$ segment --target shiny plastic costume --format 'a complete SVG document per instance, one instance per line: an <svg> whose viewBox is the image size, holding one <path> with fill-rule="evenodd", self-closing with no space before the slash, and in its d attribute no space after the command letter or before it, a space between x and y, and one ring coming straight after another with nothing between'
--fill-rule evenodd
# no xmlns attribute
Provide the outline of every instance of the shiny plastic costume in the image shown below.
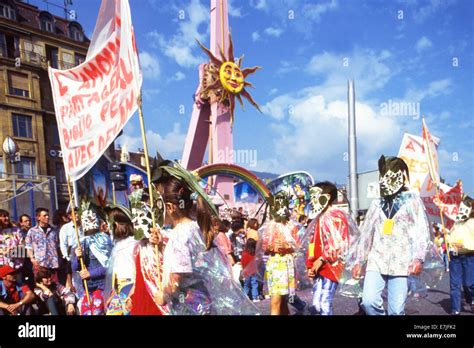
<svg viewBox="0 0 474 348"><path fill-rule="evenodd" d="M343 295L351 297L361 297L363 276L366 271L374 271L387 276L409 276L409 265L416 259L423 261L423 273L413 278L416 283L428 283L434 287L439 280L438 275L438 270L444 270L441 256L431 238L427 219L422 201L417 193L406 191L398 194L393 201L397 211L392 218L393 224L390 228L384 227L387 218L382 208L387 201L383 198L374 199L360 228L360 236L351 245L346 268L342 277L340 290ZM352 270L357 266L363 270L361 279L353 279Z"/></svg>
<svg viewBox="0 0 474 348"><path fill-rule="evenodd" d="M104 293L107 300L107 315L127 315L130 313L125 309L126 304L125 302L132 288L135 281L135 268L135 250L138 242L132 236L115 242L109 261L109 265L107 270L105 290Z"/></svg>
<svg viewBox="0 0 474 348"><path fill-rule="evenodd" d="M243 292L241 285L236 283L232 277L232 272L227 259L216 246L212 246L210 250L206 251L200 228L195 221L178 224L169 234L169 238L163 254L163 283L164 287L170 286L171 274L179 274L180 278L179 287L168 298L167 304L171 315L257 315L259 311Z"/></svg>

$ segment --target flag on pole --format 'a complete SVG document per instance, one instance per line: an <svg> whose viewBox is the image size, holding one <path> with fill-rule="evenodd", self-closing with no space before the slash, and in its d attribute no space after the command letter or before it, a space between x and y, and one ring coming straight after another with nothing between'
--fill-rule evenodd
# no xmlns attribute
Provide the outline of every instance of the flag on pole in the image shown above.
<svg viewBox="0 0 474 348"><path fill-rule="evenodd" d="M440 183L439 164L436 146L435 142L432 137L426 125L424 118L422 120L422 132L423 144L425 151L426 159L428 166L430 177L434 184L438 186Z"/></svg>
<svg viewBox="0 0 474 348"><path fill-rule="evenodd" d="M439 208L445 216L454 221L457 214L460 203L462 201L463 191L462 186L462 182L459 180L454 187L441 183L439 187L439 196L434 196L433 201Z"/></svg>
<svg viewBox="0 0 474 348"><path fill-rule="evenodd" d="M96 25L85 63L68 70L49 69L49 75L52 88L55 111L66 174L74 181L79 179L90 170L118 135L128 121L138 108L137 100L140 93L142 78L131 19L130 9L128 0L102 0Z"/></svg>

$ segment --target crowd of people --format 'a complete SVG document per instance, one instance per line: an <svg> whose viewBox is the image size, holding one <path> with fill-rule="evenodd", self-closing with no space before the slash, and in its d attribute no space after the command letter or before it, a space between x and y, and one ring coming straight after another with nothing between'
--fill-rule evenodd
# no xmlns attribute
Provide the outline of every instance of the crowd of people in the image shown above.
<svg viewBox="0 0 474 348"><path fill-rule="evenodd" d="M310 208L308 216L291 214L287 193L281 192L272 196L264 221L252 217L242 209L226 209L222 215L191 174L177 163L167 161L154 169L152 184L160 210L154 212L155 218L151 219L144 186L139 177L132 188L139 198L129 207L118 205L99 206L84 200L81 206L64 212L57 211L52 221L48 209L36 208L33 227L32 218L24 213L17 222L11 221L9 211L0 210L0 315L217 315L260 314L256 303L270 297L270 310L272 315L288 315L292 304L300 314L307 310L310 314L333 315L336 290L354 284L362 289L359 295L361 309L368 315L386 315L382 293L387 288L388 315L403 315L412 279L420 276L429 253L434 253L450 276L451 314L461 313L462 292L471 305L474 293L474 201L466 195L460 204L457 220L451 230L431 229L419 196L407 188L408 168L401 158L382 156L379 161L380 183L380 198L374 200L360 226L342 209L334 205L337 200L337 187L329 182L320 182L310 188ZM311 303L307 304L298 297L297 292L304 285L312 287Z"/></svg>

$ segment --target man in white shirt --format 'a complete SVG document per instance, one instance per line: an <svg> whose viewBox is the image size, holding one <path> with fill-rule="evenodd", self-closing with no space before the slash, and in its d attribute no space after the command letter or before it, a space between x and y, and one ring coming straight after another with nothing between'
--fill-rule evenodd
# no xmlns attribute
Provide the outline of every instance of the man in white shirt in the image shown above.
<svg viewBox="0 0 474 348"><path fill-rule="evenodd" d="M60 247L61 252L62 256L67 262L67 276L66 287L73 289L74 287L72 283L72 273L70 261L71 250L75 249L77 246L77 238L74 223L71 219L71 221L63 225L59 233ZM79 234L80 238L84 237L83 236L83 232L81 226L81 222L77 215L77 208L75 208L76 215L75 213Z"/></svg>

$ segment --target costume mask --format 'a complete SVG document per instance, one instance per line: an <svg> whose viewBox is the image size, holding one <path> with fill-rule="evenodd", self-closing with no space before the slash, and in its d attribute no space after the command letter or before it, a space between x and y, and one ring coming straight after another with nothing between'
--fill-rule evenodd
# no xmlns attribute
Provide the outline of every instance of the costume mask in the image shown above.
<svg viewBox="0 0 474 348"><path fill-rule="evenodd" d="M393 195L400 191L403 187L405 182L405 178L408 178L408 169L405 163L402 159L395 157L386 157L382 155L379 161L379 175L380 195L384 197Z"/></svg>
<svg viewBox="0 0 474 348"><path fill-rule="evenodd" d="M309 189L310 195L310 202L311 206L310 207L309 218L312 219L316 218L328 205L331 197L329 193L324 193L322 187L314 186Z"/></svg>
<svg viewBox="0 0 474 348"><path fill-rule="evenodd" d="M472 208L464 203L462 200L459 207L458 213L455 219L457 222L464 221L468 220L471 214Z"/></svg>

